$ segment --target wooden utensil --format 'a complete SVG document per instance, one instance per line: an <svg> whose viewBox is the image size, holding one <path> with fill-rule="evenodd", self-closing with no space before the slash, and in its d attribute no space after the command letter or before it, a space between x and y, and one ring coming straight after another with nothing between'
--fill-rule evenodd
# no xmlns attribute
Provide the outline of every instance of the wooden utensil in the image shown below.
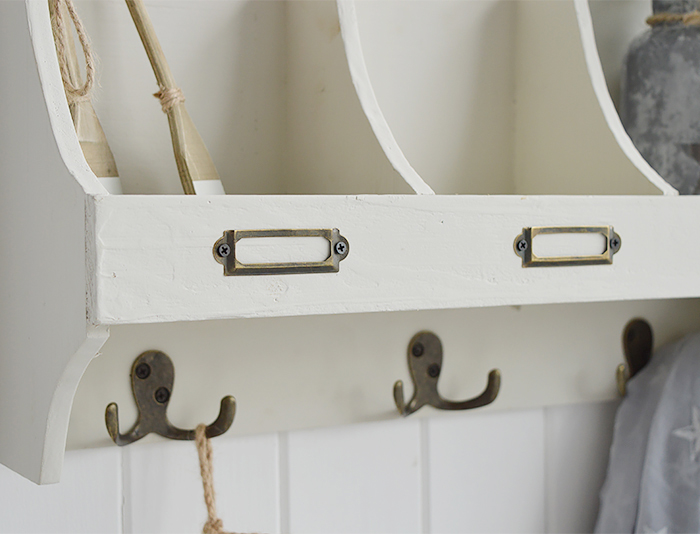
<svg viewBox="0 0 700 534"><path fill-rule="evenodd" d="M53 0L48 3L53 21L54 38L57 42L62 38L64 58L59 57L59 61L65 62L66 70L63 75L69 78L63 80L71 114L79 142L85 158L92 171L100 181L111 194L122 194L122 188L115 160L99 120L96 114L90 98L89 87L86 96L77 98L73 95L71 89L83 87L73 35L69 28L69 20L73 19L69 12L67 2L63 0ZM61 20L60 28L56 21L56 11L60 10Z"/></svg>
<svg viewBox="0 0 700 534"><path fill-rule="evenodd" d="M217 171L206 147L184 105L184 97L175 82L166 60L149 16L142 0L126 0L126 2L153 69L160 91L155 94L161 101L163 111L167 114L172 140L175 159L185 194L225 194Z"/></svg>

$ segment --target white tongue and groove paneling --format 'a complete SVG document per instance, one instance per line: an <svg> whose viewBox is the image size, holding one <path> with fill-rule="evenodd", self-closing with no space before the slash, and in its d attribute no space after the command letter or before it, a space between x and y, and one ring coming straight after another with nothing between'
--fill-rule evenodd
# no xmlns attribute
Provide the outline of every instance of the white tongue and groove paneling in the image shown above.
<svg viewBox="0 0 700 534"><path fill-rule="evenodd" d="M422 520L421 491L422 458L419 420L415 419L291 433L288 438L289 522L289 532L294 533L420 533Z"/></svg>
<svg viewBox="0 0 700 534"><path fill-rule="evenodd" d="M590 532L595 519L598 493L606 466L615 403L598 403L537 410L519 410L496 414L480 412L448 414L428 420L411 420L243 438L220 437L213 440L214 473L219 513L228 531L272 533L297 532L352 533L418 532L439 534L453 532ZM123 448L71 451L67 456L63 481L57 485L40 488L6 468L0 468L0 533L122 534L200 532L205 515L194 443L168 441L150 445L139 443Z"/></svg>
<svg viewBox="0 0 700 534"><path fill-rule="evenodd" d="M607 469L607 460L612 440L614 418L619 402L615 400L609 402L551 407L545 410L545 439L546 461L545 465L547 496L547 532L593 532L599 505L599 490L603 484Z"/></svg>
<svg viewBox="0 0 700 534"><path fill-rule="evenodd" d="M125 483L125 531L131 534L186 533L200 532L207 517L195 442L168 442L148 445L141 444L124 449ZM280 533L279 513L278 438L276 433L236 439L225 436L212 440L214 480L217 502L217 510L226 530L234 532L262 532L273 534Z"/></svg>
<svg viewBox="0 0 700 534"><path fill-rule="evenodd" d="M0 465L0 532L18 534L40 533L63 534L122 534L121 451L115 447L107 449L74 451L66 454L61 483L48 486L38 486Z"/></svg>
<svg viewBox="0 0 700 534"><path fill-rule="evenodd" d="M474 411L432 419L428 422L429 436L428 440L430 513L430 532L449 533L536 533L545 531L544 409L525 411L513 411L496 414L485 414Z"/></svg>

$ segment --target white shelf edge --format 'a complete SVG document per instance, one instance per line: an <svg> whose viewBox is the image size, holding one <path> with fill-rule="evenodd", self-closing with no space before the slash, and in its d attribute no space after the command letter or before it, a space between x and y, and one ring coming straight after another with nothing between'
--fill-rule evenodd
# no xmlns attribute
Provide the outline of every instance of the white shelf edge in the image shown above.
<svg viewBox="0 0 700 534"><path fill-rule="evenodd" d="M93 323L107 325L255 317L264 317L575 302L670 298L700 296L700 282L694 268L700 258L692 233L672 230L696 226L700 197L635 196L558 197L379 195L375 196L228 196L224 197L108 196L95 198L96 295L91 315ZM214 260L211 247L226 229L337 228L350 242L350 252L337 273L272 276L223 276L223 267ZM526 226L577 226L582 225L613 225L624 242L612 265L551 268L523 268L513 249L513 240ZM656 243L652 261L648 245L649 235L664 235L663 243Z"/></svg>

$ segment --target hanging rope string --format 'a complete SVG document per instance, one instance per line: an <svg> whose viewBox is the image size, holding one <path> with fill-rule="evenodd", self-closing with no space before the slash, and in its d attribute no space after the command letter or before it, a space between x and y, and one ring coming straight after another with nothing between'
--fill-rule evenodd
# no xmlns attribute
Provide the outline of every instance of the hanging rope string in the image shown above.
<svg viewBox="0 0 700 534"><path fill-rule="evenodd" d="M692 11L694 12L682 13L669 13L667 12L654 14L646 19L646 23L652 27L664 24L681 23L687 26L700 26L700 11Z"/></svg>
<svg viewBox="0 0 700 534"><path fill-rule="evenodd" d="M173 107L178 104L186 102L183 92L178 88L166 88L160 85L160 90L152 95L161 101L162 112L166 113Z"/></svg>
<svg viewBox="0 0 700 534"><path fill-rule="evenodd" d="M224 531L222 520L217 516L215 492L213 485L212 451L211 442L206 436L206 425L201 424L196 427L195 434L195 440L199 458L200 468L204 492L204 498L207 510L208 518L202 530L202 534L232 534Z"/></svg>
<svg viewBox="0 0 700 534"><path fill-rule="evenodd" d="M53 11L51 21L55 40L60 70L67 98L70 103L86 100L90 100L90 93L94 85L95 75L95 61L88 37L81 20L78 15L72 0L51 0ZM82 48L86 63L85 72L85 83L81 86L76 86L71 79L68 63L68 56L66 39L69 35L61 7L65 7L74 25Z"/></svg>

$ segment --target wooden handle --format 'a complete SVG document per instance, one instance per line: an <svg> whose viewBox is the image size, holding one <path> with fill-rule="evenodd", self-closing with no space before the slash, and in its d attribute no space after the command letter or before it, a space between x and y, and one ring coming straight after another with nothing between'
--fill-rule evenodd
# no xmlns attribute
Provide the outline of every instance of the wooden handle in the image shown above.
<svg viewBox="0 0 700 534"><path fill-rule="evenodd" d="M126 3L143 44L152 67L159 86L168 89L176 88L177 87L156 34L149 15L142 0L126 0Z"/></svg>
<svg viewBox="0 0 700 534"><path fill-rule="evenodd" d="M196 194L195 182L207 182L215 185L215 192L210 194L225 194L218 173L206 147L187 111L184 104L184 98L168 106L163 105L163 111L167 114L172 140L175 159L183 189L186 194ZM178 89L168 65L152 24L142 0L125 0L145 49L154 72L158 84L162 90L173 90Z"/></svg>

